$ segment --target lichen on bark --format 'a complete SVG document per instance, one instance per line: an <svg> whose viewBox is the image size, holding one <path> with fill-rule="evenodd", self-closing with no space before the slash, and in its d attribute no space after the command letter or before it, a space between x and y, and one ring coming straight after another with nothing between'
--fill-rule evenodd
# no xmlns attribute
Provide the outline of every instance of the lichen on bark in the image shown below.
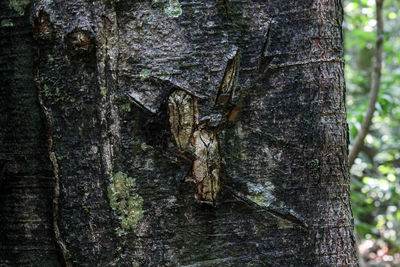
<svg viewBox="0 0 400 267"><path fill-rule="evenodd" d="M24 15L26 7L29 5L30 1L31 0L10 0L9 5L9 7L16 11L20 15Z"/></svg>
<svg viewBox="0 0 400 267"><path fill-rule="evenodd" d="M135 179L122 172L117 172L113 177L111 183L108 188L108 196L110 201L110 205L117 215L122 229L117 229L117 233L120 235L126 233L126 231L132 230L136 227L138 223L143 217L143 199L137 192Z"/></svg>
<svg viewBox="0 0 400 267"><path fill-rule="evenodd" d="M169 4L166 8L165 6L164 12L170 17L175 17L173 18L179 17L182 13L182 8L180 2L179 4L179 0L169 0Z"/></svg>
<svg viewBox="0 0 400 267"><path fill-rule="evenodd" d="M276 199L274 195L273 194L275 190L274 186L271 182L267 181L262 185L263 184L257 184L247 183L249 194L247 197L258 205L261 206L265 207L269 207L272 202L276 201Z"/></svg>
<svg viewBox="0 0 400 267"><path fill-rule="evenodd" d="M231 1L166 0L148 1L80 1L32 1L37 15L42 8L50 15L39 20L40 78L48 88L49 95L44 97L54 122L54 152L65 159L59 161L60 190L59 215L60 234L65 237L74 264L93 266L128 266L135 262L141 266L208 266L214 264L233 266L293 266L351 266L354 262L354 245L350 240L352 234L351 213L349 204L345 117L343 97L344 90L339 1L256 1L239 0ZM6 114L18 114L0 117L1 130L14 139L16 131L12 122L26 121L33 105L23 101L28 86L12 86L0 96L0 108ZM13 38L13 58L32 58L22 47L16 12L12 9L10 14L0 19L12 20L15 26L2 27L3 35ZM0 209L2 224L6 230L13 228L10 211L29 210L12 206L27 186L14 195L3 189L4 207ZM17 73L33 73L25 63L4 66ZM215 192L219 192L217 202L212 208L196 201L194 194L215 201ZM4 240L7 253L17 254L14 249L18 235ZM21 152L40 150L18 147L27 140L15 139L9 149L17 146ZM115 99L128 96L138 105L119 105ZM6 170L2 188L10 188L14 177ZM167 103L175 97L173 93L186 96L186 104ZM13 161L25 159L2 145ZM320 39L325 45L313 49L313 40ZM27 176L25 185L42 185ZM235 58L235 51L240 52L240 67ZM88 34L73 34L77 27ZM167 109L178 116L171 121ZM60 101L63 95L70 97L68 101ZM310 126L304 123L303 117L309 118ZM3 60L10 60L9 54L3 54ZM31 28L25 11L27 28ZM56 250L50 246L46 249L52 253ZM128 210L134 210L130 219ZM330 55L327 59L318 55ZM9 7L8 0L2 5Z"/></svg>

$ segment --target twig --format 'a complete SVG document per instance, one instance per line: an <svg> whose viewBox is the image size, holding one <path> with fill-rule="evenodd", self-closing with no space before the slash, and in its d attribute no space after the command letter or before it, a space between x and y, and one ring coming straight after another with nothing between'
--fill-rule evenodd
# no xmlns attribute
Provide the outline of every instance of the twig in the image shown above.
<svg viewBox="0 0 400 267"><path fill-rule="evenodd" d="M370 95L369 104L364 118L362 124L361 128L357 135L353 146L350 152L349 157L349 167L351 168L361 149L364 143L364 140L369 131L375 109L375 105L377 100L380 86L382 63L383 40L384 38L383 27L383 23L382 8L384 0L376 0L377 33L376 50L375 57L376 59L374 69L372 82L370 91Z"/></svg>

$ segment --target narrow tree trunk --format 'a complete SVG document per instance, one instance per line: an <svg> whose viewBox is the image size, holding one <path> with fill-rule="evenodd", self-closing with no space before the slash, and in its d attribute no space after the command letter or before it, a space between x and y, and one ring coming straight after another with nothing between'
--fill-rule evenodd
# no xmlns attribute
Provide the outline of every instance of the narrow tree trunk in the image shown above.
<svg viewBox="0 0 400 267"><path fill-rule="evenodd" d="M370 128L375 110L375 106L378 99L382 70L382 61L384 34L384 25L382 12L383 10L383 0L376 0L376 19L377 23L376 38L376 44L375 59L372 78L370 89L369 100L367 109L365 113L361 127L356 136L351 150L349 154L349 168L351 168L364 145L364 140L368 133Z"/></svg>
<svg viewBox="0 0 400 267"><path fill-rule="evenodd" d="M20 36L21 40L29 40L27 48L32 59L15 73L34 73L26 79L30 86L25 87L35 104L8 104L1 122L3 137L12 129L17 133L25 132L21 122L26 121L27 127L38 127L33 138L43 162L36 168L52 170L52 176L33 198L49 197L48 188L54 189L52 209L45 215L35 210L30 213L43 219L43 225L52 230L52 246L56 244L62 256L60 264L98 266L338 266L357 265L353 235L353 225L349 195L348 138L344 100L342 21L342 8L340 0L290 1L196 1L192 0L146 1L34 1L31 7L34 41L28 36ZM27 192L8 193L16 187L11 169L7 166L2 187L3 198L13 201L25 197ZM14 160L7 146L14 142L27 143L28 139L13 141L4 138L1 148L8 160ZM7 115L27 109L43 119L35 121L21 115L14 118ZM23 92L15 84L2 92L1 103L8 103L11 92ZM20 246L2 237L2 251L7 254ZM4 219L6 235L12 235L11 219ZM12 265L18 260L10 254L2 263ZM11 218L12 213L2 206L2 213Z"/></svg>

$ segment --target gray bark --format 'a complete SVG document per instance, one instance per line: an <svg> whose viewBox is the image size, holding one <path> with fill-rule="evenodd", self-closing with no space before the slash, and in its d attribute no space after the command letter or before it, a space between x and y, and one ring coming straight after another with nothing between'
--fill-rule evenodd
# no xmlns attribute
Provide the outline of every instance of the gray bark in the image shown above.
<svg viewBox="0 0 400 267"><path fill-rule="evenodd" d="M349 192L348 156L348 136L344 103L345 89L343 74L342 6L340 0L293 1L195 0L143 1L31 1L21 1L2 1L2 19L19 20L21 24L1 27L2 45L7 48L0 58L6 61L9 53L15 56L1 76L3 87L0 99L2 105L0 154L7 163L1 183L1 222L3 226L0 265L32 264L47 261L46 265L90 266L357 266ZM15 254L30 238L41 243L32 246L45 252L24 252L31 257L23 262ZM16 225L17 217L40 218L40 223ZM28 197L34 206L11 206ZM23 30L25 35L13 37L7 32ZM25 233L35 226L39 234ZM22 189L15 181L21 181L28 189ZM35 191L28 190L43 184Z"/></svg>

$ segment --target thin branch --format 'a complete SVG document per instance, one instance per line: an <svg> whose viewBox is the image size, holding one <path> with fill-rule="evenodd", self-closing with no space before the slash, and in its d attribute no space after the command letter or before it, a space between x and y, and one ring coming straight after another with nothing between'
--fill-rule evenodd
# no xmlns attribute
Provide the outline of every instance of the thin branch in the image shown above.
<svg viewBox="0 0 400 267"><path fill-rule="evenodd" d="M374 69L372 82L370 92L370 96L368 108L365 115L361 128L357 135L353 146L350 152L349 157L349 167L351 168L361 149L364 143L364 140L369 131L375 109L375 105L378 97L379 90L381 77L382 61L383 41L384 37L383 30L383 19L382 12L383 0L376 0L377 33L376 50L375 57L376 59Z"/></svg>

